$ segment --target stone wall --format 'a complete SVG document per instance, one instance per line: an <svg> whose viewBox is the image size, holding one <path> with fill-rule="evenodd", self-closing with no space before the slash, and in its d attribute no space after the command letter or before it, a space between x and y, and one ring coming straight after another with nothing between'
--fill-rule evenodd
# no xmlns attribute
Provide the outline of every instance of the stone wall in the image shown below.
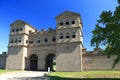
<svg viewBox="0 0 120 80"><path fill-rule="evenodd" d="M6 69L10 69L13 70L11 69L16 70L24 70L25 68L25 58L27 54L27 48L25 47L15 46L17 47L9 47L8 50L8 55L6 63ZM14 65L14 66L13 67L13 65Z"/></svg>
<svg viewBox="0 0 120 80"><path fill-rule="evenodd" d="M7 54L0 54L0 69L5 69L6 64Z"/></svg>
<svg viewBox="0 0 120 80"><path fill-rule="evenodd" d="M111 58L106 58L108 57L102 54L84 54L83 57L83 69L84 71L88 70L86 71L91 70L91 71L94 70L112 70L113 59L117 56L113 55L115 56L111 56ZM115 70L120 70L120 63L117 65L116 66L114 69Z"/></svg>
<svg viewBox="0 0 120 80"><path fill-rule="evenodd" d="M81 53L82 55L82 51L80 47L81 46L80 43L65 43L63 44L57 44L56 47L56 56L57 54L56 59L56 71L82 71L82 65L81 67L82 62L81 64L82 59L81 55L82 57Z"/></svg>

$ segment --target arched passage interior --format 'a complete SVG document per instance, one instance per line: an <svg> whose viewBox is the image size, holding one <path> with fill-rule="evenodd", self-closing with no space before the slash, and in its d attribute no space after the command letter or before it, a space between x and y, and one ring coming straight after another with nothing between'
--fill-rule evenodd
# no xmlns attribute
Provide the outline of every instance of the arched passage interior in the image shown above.
<svg viewBox="0 0 120 80"><path fill-rule="evenodd" d="M37 70L38 62L38 56L36 54L32 54L30 57L30 70L36 71Z"/></svg>
<svg viewBox="0 0 120 80"><path fill-rule="evenodd" d="M46 57L46 69L47 71L49 66L50 67L50 71L55 71L56 63L56 59L54 54L48 54Z"/></svg>

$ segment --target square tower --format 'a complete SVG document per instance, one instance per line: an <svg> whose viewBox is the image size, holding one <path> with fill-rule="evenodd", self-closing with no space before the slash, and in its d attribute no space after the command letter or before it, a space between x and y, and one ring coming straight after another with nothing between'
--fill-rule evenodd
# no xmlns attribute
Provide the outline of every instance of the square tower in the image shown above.
<svg viewBox="0 0 120 80"><path fill-rule="evenodd" d="M66 11L56 17L56 20L57 24L56 22L57 27L56 32L56 40L57 38L56 43L56 67L57 69L55 70L60 71L82 71L82 49L84 48L83 46L83 42L82 37L83 39L82 28L82 23L81 19L80 14L74 12Z"/></svg>
<svg viewBox="0 0 120 80"><path fill-rule="evenodd" d="M25 69L25 57L27 57L27 48L28 42L27 44L28 36L30 31L35 32L35 28L34 28L25 22L20 20L17 20L10 25L11 27L9 38L8 51L8 55L6 63L6 69L10 69L23 70Z"/></svg>

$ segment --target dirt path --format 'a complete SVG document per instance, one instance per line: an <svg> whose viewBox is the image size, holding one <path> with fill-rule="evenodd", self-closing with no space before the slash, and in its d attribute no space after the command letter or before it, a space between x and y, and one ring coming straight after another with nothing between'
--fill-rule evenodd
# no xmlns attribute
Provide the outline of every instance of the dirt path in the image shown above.
<svg viewBox="0 0 120 80"><path fill-rule="evenodd" d="M0 75L0 80L49 80L49 78L48 77L44 77L44 74L48 72L33 71L22 71L20 72L10 72L3 74Z"/></svg>

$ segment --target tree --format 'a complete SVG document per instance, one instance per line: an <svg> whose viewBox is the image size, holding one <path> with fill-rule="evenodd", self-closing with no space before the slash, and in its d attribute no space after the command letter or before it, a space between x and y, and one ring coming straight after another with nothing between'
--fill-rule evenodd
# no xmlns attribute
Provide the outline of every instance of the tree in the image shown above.
<svg viewBox="0 0 120 80"><path fill-rule="evenodd" d="M114 68L116 64L118 64L120 60L120 0L118 0L118 7L117 5L115 11L111 12L113 11L103 11L100 16L100 18L101 19L97 20L97 23L95 29L92 31L93 35L91 41L91 46L94 46L98 47L101 45L107 46L106 47L104 51L105 53L108 57L108 58L112 57L110 56L115 54L116 55L118 56L114 59L114 62L112 68Z"/></svg>

